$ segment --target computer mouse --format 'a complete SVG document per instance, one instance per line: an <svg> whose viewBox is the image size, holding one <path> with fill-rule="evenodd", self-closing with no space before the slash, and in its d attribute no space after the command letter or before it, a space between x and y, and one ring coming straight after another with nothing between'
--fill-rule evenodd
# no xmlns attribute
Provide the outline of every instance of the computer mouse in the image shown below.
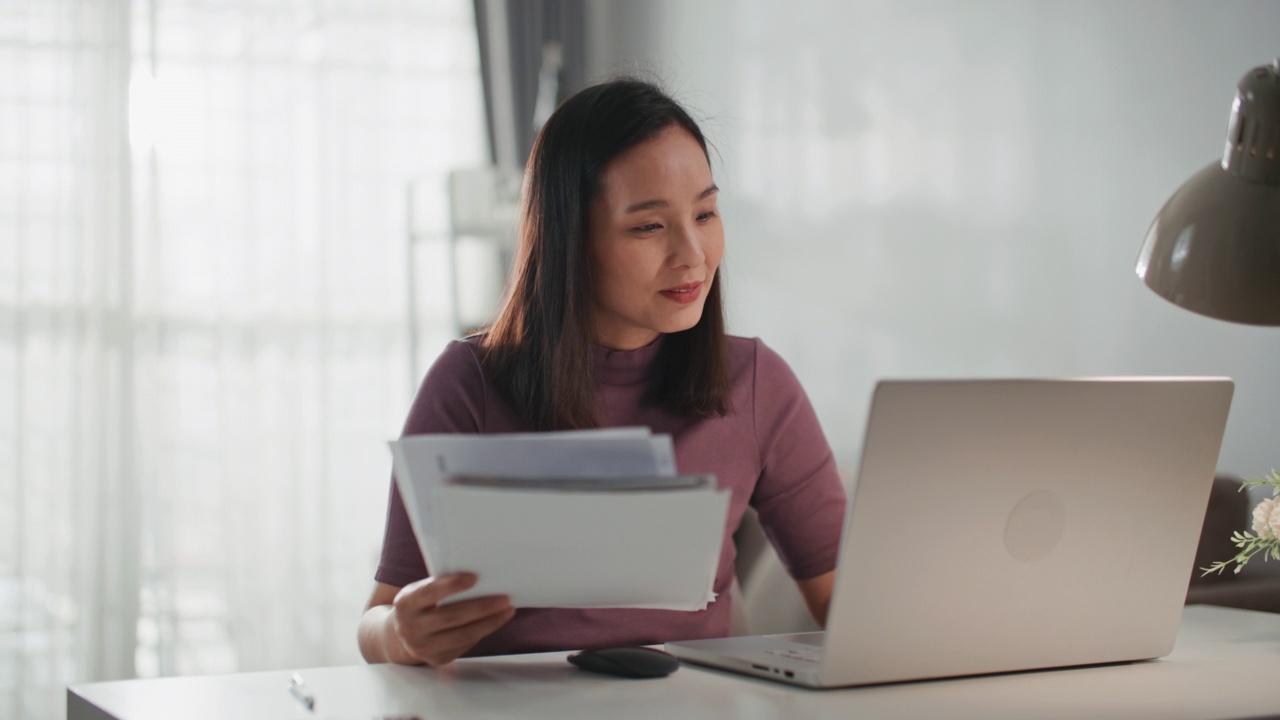
<svg viewBox="0 0 1280 720"><path fill-rule="evenodd" d="M676 657L661 650L645 647L635 646L633 647L616 647L582 651L569 656L568 661L581 669L586 671L630 678L653 678L666 676L678 669L680 662Z"/></svg>

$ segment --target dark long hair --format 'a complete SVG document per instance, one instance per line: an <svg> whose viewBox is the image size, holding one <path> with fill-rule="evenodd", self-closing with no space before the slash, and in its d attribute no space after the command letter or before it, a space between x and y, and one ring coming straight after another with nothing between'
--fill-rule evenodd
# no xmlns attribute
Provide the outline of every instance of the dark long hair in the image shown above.
<svg viewBox="0 0 1280 720"><path fill-rule="evenodd" d="M500 394L533 430L595 428L595 381L592 356L591 280L587 251L591 205L601 192L603 172L616 156L676 125L688 131L707 154L707 143L698 125L679 104L652 83L626 78L592 86L571 96L549 117L535 141L527 164L515 261L502 308L483 341L482 364ZM710 285L700 320L692 329L666 335L647 389L646 400L681 416L706 417L725 414L729 408L729 383L719 270Z"/></svg>

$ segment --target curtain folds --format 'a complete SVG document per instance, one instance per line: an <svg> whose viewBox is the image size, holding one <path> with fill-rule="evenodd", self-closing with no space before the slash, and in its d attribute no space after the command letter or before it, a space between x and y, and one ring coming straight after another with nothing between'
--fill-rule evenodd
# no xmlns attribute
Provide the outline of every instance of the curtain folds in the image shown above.
<svg viewBox="0 0 1280 720"><path fill-rule="evenodd" d="M130 15L125 0L36 4L6 10L5 27L24 30L0 40L0 138L0 419L0 680L0 715L19 718L55 715L68 677L116 678L133 676L139 580L137 446L133 417L134 377L130 268L131 208L127 125Z"/></svg>
<svg viewBox="0 0 1280 720"><path fill-rule="evenodd" d="M107 679L357 662L354 628L372 585L390 468L385 441L397 434L409 403L405 262L417 262L427 287L444 286L447 171L484 162L484 118L473 9L466 0L413 3L145 0L45 0L0 6L0 345L0 717L20 719L60 716L66 684ZM428 357L448 338L447 296L425 291L418 301ZM406 187L428 187L415 255L407 249Z"/></svg>
<svg viewBox="0 0 1280 720"><path fill-rule="evenodd" d="M495 163L518 169L523 167L545 114L557 104L585 85L584 0L473 0L479 33L482 72L487 99L487 121L490 156ZM547 56L551 45L558 51Z"/></svg>

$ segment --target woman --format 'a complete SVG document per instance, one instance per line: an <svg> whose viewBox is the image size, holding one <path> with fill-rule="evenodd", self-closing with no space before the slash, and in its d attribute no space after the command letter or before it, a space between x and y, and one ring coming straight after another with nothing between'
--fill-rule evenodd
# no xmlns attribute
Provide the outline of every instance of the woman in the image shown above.
<svg viewBox="0 0 1280 720"><path fill-rule="evenodd" d="M784 361L759 341L725 336L718 269L725 242L705 139L690 115L655 86L635 80L618 80L589 88L566 100L544 124L528 161L516 265L502 310L489 331L451 343L428 371L405 424L404 433L487 433L642 425L673 436L678 470L686 474L711 473L732 496L715 586L718 599L699 612L615 609L513 609L504 596L439 605L442 600L475 584L472 574L429 576L393 482L377 584L359 627L360 646L366 660L442 666L461 656L659 643L669 640L728 635L734 552L731 536L748 504L753 506L816 619L823 621L830 598L845 499L831 452L803 390Z"/></svg>

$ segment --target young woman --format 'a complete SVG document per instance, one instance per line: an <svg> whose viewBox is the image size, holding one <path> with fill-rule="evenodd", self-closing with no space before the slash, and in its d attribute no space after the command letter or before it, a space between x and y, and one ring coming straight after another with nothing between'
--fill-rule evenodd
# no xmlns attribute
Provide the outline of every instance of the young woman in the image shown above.
<svg viewBox="0 0 1280 720"><path fill-rule="evenodd" d="M699 612L616 609L515 609L501 596L440 605L440 601L475 584L472 574L429 576L393 482L377 583L359 627L360 649L367 660L442 666L461 656L592 648L728 635L734 552L731 536L750 503L815 617L822 623L829 603L845 500L832 455L802 388L784 360L757 340L725 336L718 269L725 245L705 139L687 112L652 84L620 79L588 88L565 101L546 122L529 157L515 269L502 310L488 331L451 343L428 371L404 427L404 433L492 433L641 425L672 436L680 473L710 473L733 492L715 586L719 598Z"/></svg>

